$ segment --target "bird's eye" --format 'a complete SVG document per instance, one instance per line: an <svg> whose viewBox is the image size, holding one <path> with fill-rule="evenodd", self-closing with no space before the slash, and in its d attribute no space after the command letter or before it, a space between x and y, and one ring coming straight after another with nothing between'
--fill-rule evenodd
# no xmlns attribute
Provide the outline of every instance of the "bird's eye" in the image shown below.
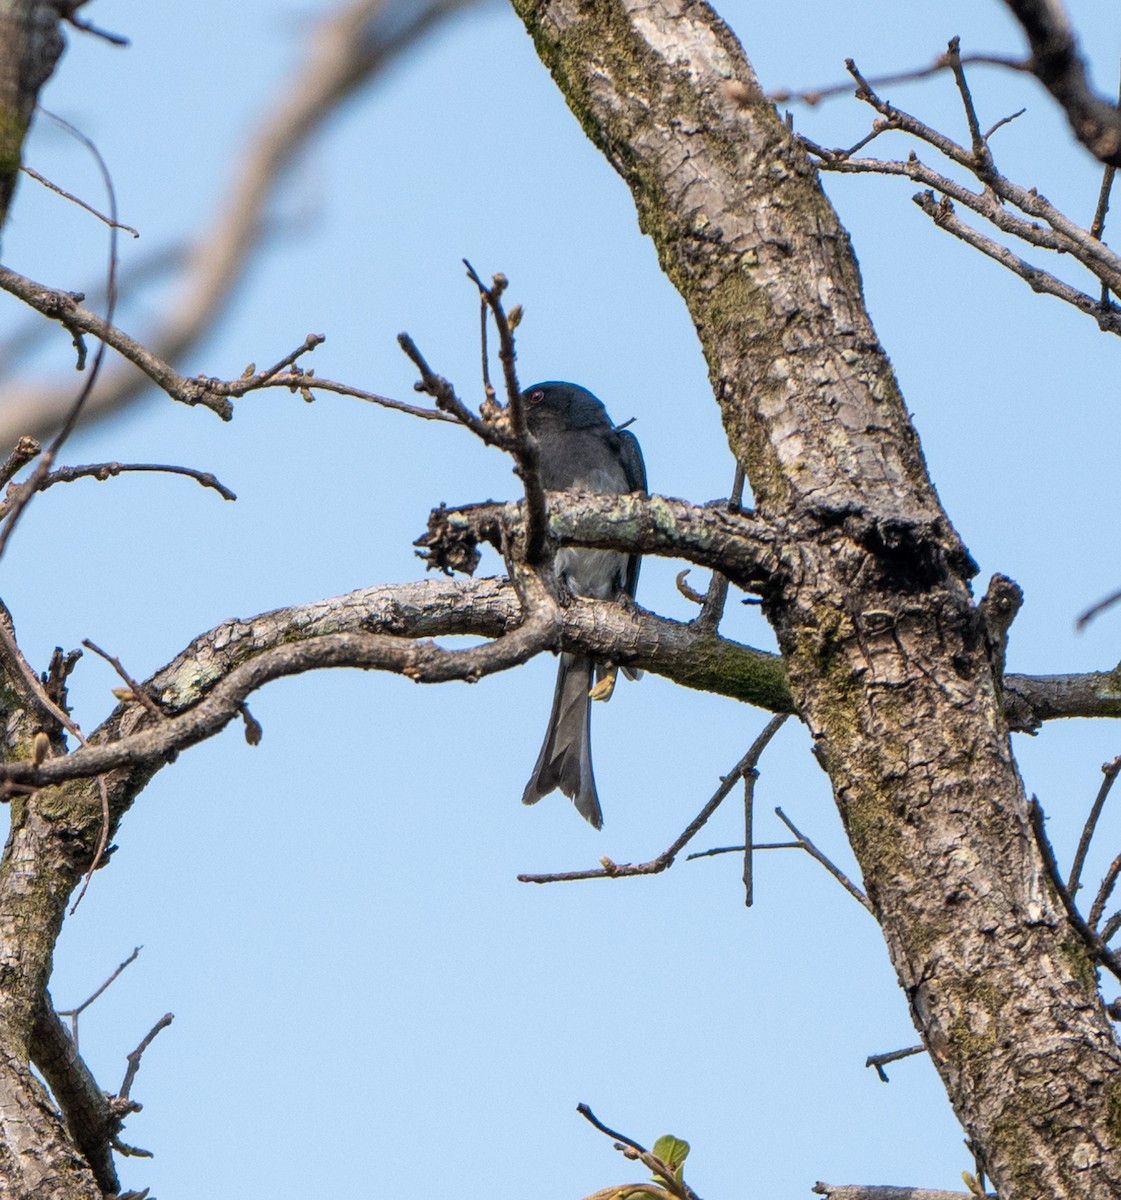
<svg viewBox="0 0 1121 1200"><path fill-rule="evenodd" d="M544 390L539 388L530 392L528 398L531 404L539 404L544 398L545 394Z"/></svg>

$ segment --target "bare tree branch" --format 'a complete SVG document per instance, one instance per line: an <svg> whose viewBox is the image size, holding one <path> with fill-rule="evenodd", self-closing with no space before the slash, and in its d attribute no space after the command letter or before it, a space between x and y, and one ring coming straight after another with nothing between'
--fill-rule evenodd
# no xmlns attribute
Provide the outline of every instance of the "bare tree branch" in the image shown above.
<svg viewBox="0 0 1121 1200"><path fill-rule="evenodd" d="M757 765L763 751L787 719L786 713L772 718L756 738L744 756L728 774L722 777L720 785L698 814L666 850L650 861L638 864L617 864L604 859L602 868L589 870L544 874L518 874L518 881L539 884L583 880L597 878L621 878L657 874L671 867L680 852L700 830L739 781L743 779L750 794L758 774Z"/></svg>
<svg viewBox="0 0 1121 1200"><path fill-rule="evenodd" d="M1076 39L1060 0L1005 0L1006 4L1025 32L1031 51L1030 70L1062 107L1078 140L1103 163L1121 167L1121 109L1095 94L1088 79L1085 62L1079 52Z"/></svg>
<svg viewBox="0 0 1121 1200"><path fill-rule="evenodd" d="M1110 291L1121 296L1121 258L1100 240L1100 218L1091 229L1080 227L1035 190L1014 183L997 170L988 138L1010 117L982 133L955 39L945 57L957 84L971 134L971 148L967 148L903 110L881 99L850 59L848 66L857 84L856 96L881 114L866 137L849 149L827 149L802 139L823 170L839 173L873 173L904 176L929 189L914 196L915 203L941 228L968 243L1025 280L1036 291L1054 295L1092 317L1103 331L1121 335L1121 313L1107 301ZM960 219L954 211L954 203L967 207L1001 232L1037 248L1068 256L1088 271L1100 283L1100 295L1092 296L1029 262ZM887 131L901 131L932 147L954 164L972 173L982 186L977 192L923 162L913 151L905 161L853 157L856 152Z"/></svg>
<svg viewBox="0 0 1121 1200"><path fill-rule="evenodd" d="M348 97L421 39L437 22L479 0L355 0L328 14L312 31L304 66L285 74L274 106L248 138L244 151L233 157L238 171L212 224L196 237L178 293L169 303L163 320L140 339L152 357L168 364L178 361L224 316L227 299L266 226L264 209L287 165ZM60 423L72 394L72 385L67 382L40 389L24 386L17 392L9 386L0 420L0 445L11 444L22 434L44 434ZM107 372L82 417L87 421L135 400L147 381L126 365Z"/></svg>

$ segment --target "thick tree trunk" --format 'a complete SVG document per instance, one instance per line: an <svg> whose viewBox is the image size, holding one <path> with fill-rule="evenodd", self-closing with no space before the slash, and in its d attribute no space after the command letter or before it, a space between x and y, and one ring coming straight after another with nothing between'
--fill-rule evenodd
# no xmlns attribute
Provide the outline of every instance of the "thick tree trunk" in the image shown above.
<svg viewBox="0 0 1121 1200"><path fill-rule="evenodd" d="M690 0L512 0L580 122L631 187L641 224L654 239L664 268L686 300L701 338L731 443L748 470L761 515L786 532L766 606L788 660L796 707L815 739L911 1010L956 1111L1003 1199L1121 1197L1121 1055L1097 993L1093 968L1047 879L996 694L986 635L967 586L973 565L940 506L892 372L863 306L859 274L847 237L802 153L763 95L739 44L706 4Z"/></svg>

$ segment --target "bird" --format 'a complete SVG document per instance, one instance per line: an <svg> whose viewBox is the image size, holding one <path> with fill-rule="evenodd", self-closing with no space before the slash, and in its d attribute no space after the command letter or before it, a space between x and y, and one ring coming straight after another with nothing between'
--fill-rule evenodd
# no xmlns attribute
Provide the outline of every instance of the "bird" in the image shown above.
<svg viewBox="0 0 1121 1200"><path fill-rule="evenodd" d="M538 443L540 481L546 490L573 490L607 494L621 494L647 491L645 466L639 443L632 433L613 424L602 402L588 390L571 382L545 380L521 392L528 429ZM602 828L602 813L594 779L590 748L591 699L609 699L615 683L615 668L583 655L561 652L551 714L543 745L521 801L529 806L556 789L573 800L577 811L596 829ZM640 556L609 550L563 547L555 554L554 569L558 590L591 599L612 600L635 596L640 564ZM625 670L629 677L638 678L638 672Z"/></svg>

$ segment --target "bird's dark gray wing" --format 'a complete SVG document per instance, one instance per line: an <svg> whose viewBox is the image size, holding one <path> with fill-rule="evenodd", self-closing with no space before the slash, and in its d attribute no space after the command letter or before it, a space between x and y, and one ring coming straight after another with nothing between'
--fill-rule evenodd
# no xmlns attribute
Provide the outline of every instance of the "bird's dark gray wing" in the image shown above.
<svg viewBox="0 0 1121 1200"><path fill-rule="evenodd" d="M630 431L625 429L617 431L620 445L620 459L632 492L647 492L647 478L644 460L638 441Z"/></svg>
<svg viewBox="0 0 1121 1200"><path fill-rule="evenodd" d="M619 459L625 473L630 491L646 493L647 489L647 480L644 460L638 440L626 429L617 431L619 442ZM633 555L628 558L624 592L633 599L635 597L641 562L640 556Z"/></svg>

